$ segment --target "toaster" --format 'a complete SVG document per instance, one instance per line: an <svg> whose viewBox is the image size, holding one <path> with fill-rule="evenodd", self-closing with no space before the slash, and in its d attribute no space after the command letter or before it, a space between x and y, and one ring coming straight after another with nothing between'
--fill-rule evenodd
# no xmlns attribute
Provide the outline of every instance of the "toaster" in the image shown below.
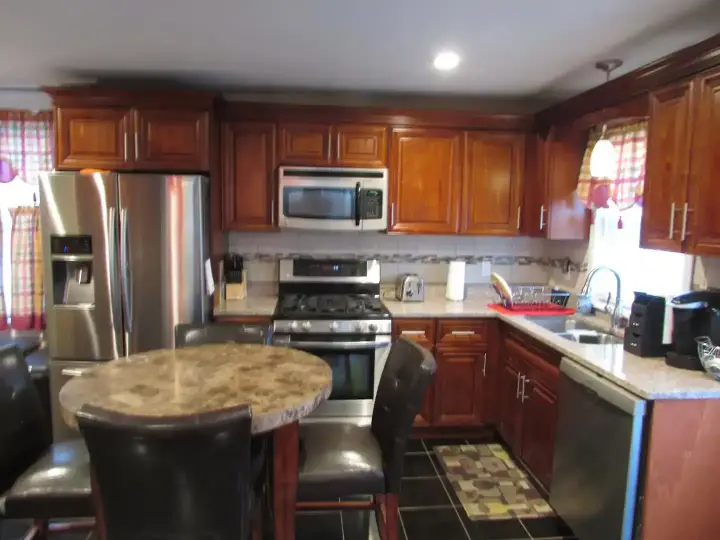
<svg viewBox="0 0 720 540"><path fill-rule="evenodd" d="M403 274L398 277L396 284L395 295L397 300L405 302L408 301L424 301L424 284L421 277L415 274Z"/></svg>

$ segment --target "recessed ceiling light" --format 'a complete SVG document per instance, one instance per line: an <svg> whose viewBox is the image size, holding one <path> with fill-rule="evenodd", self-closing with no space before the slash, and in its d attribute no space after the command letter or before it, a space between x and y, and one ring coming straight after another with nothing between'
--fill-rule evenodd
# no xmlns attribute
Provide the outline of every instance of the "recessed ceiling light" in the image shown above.
<svg viewBox="0 0 720 540"><path fill-rule="evenodd" d="M437 54L433 62L435 68L441 71L449 71L455 69L459 65L460 61L460 57L456 52L452 51L444 51Z"/></svg>

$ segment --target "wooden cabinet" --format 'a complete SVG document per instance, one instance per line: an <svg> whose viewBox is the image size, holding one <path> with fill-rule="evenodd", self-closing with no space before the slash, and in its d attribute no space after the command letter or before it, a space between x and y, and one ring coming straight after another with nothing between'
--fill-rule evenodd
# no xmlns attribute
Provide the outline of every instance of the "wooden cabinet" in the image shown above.
<svg viewBox="0 0 720 540"><path fill-rule="evenodd" d="M208 111L161 109L136 109L134 116L135 121L134 148L135 168L145 170L166 170L170 171L191 170L209 170L209 129L210 115Z"/></svg>
<svg viewBox="0 0 720 540"><path fill-rule="evenodd" d="M341 166L382 167L386 165L387 142L385 126L354 124L292 124L280 123L279 160L281 164L292 165L312 165L317 166L330 165Z"/></svg>
<svg viewBox="0 0 720 540"><path fill-rule="evenodd" d="M497 381L500 405L500 416L499 429L502 437L525 463L533 474L549 489L552 477L555 431L557 419L557 388L559 380L559 353L545 351L529 340L521 341L517 332L504 337L500 373Z"/></svg>
<svg viewBox="0 0 720 540"><path fill-rule="evenodd" d="M524 134L481 132L466 132L465 142L460 232L468 234L513 235L520 235L522 203L521 199L524 161L525 138Z"/></svg>
<svg viewBox="0 0 720 540"><path fill-rule="evenodd" d="M133 127L132 114L130 108L55 108L55 166L59 169L76 169L89 168L122 169L132 161L130 137Z"/></svg>
<svg viewBox="0 0 720 540"><path fill-rule="evenodd" d="M56 169L72 169L95 168L128 171L204 172L210 169L209 148L210 110L192 110L168 108L97 107L56 106L55 114Z"/></svg>
<svg viewBox="0 0 720 540"><path fill-rule="evenodd" d="M391 139L390 196L391 205L389 230L395 232L410 232L424 234L455 234L458 230L459 204L460 193L462 137L460 131L444 129L403 128L393 130Z"/></svg>
<svg viewBox="0 0 720 540"><path fill-rule="evenodd" d="M316 124L280 124L279 159L281 164L300 165L329 165L332 159L330 142L331 130L330 125Z"/></svg>
<svg viewBox="0 0 720 540"><path fill-rule="evenodd" d="M643 213L640 244L646 248L680 251L683 247L683 223L687 218L684 214L686 208L691 145L693 92L694 83L690 81L674 85L650 95L650 114L643 202Z"/></svg>
<svg viewBox="0 0 720 540"><path fill-rule="evenodd" d="M698 255L720 256L720 214L718 208L718 180L720 176L720 70L716 70L697 79L697 115L695 125L695 134L692 145L691 172L689 200L689 219L688 251Z"/></svg>
<svg viewBox="0 0 720 540"><path fill-rule="evenodd" d="M384 167L387 161L387 130L386 126L358 125L349 124L335 126L334 135L336 139L336 151L334 156L336 164L343 166Z"/></svg>
<svg viewBox="0 0 720 540"><path fill-rule="evenodd" d="M274 213L276 194L274 178L275 168L276 129L274 124L268 123L238 122L223 123L222 130L223 202L223 229L260 230L274 229L276 221Z"/></svg>
<svg viewBox="0 0 720 540"><path fill-rule="evenodd" d="M400 337L413 341L430 351L434 353L435 335L435 320L430 318L424 319L396 319L393 323L393 339ZM416 416L414 423L417 426L429 426L433 420L433 405L435 382L434 380L428 387L423 397L419 413Z"/></svg>
<svg viewBox="0 0 720 540"><path fill-rule="evenodd" d="M483 389L485 377L485 368L487 360L487 351L474 348L452 348L445 346L437 346L436 359L438 367L435 382L435 393L433 407L433 420L436 425L470 425L481 424L483 420Z"/></svg>

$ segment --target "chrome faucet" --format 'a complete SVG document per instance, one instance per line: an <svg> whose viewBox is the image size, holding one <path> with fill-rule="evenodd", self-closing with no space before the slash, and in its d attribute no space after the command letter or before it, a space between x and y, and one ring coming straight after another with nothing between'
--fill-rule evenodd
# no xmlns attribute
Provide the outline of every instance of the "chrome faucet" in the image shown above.
<svg viewBox="0 0 720 540"><path fill-rule="evenodd" d="M621 278L618 272L607 266L598 266L590 271L580 292L580 296L589 296L590 290L590 285L593 278L599 270L605 270L610 272L616 277L617 286L615 300L615 306L611 318L611 333L615 331L619 328L620 324L621 292ZM606 312L608 312L609 299L606 308Z"/></svg>

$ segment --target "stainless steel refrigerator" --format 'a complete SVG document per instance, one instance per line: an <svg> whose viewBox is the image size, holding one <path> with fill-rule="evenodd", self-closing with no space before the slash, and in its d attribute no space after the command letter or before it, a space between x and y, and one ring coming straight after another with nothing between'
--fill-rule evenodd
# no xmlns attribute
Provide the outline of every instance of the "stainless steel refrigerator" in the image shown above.
<svg viewBox="0 0 720 540"><path fill-rule="evenodd" d="M206 273L208 255L208 178L198 176L101 173L52 172L41 175L40 198L47 329L46 335L51 361L51 390L54 436L59 440L71 435L62 420L57 401L60 388L71 377L80 375L89 365L136 353L174 346L174 326L179 323L200 323L208 320L211 304Z"/></svg>

